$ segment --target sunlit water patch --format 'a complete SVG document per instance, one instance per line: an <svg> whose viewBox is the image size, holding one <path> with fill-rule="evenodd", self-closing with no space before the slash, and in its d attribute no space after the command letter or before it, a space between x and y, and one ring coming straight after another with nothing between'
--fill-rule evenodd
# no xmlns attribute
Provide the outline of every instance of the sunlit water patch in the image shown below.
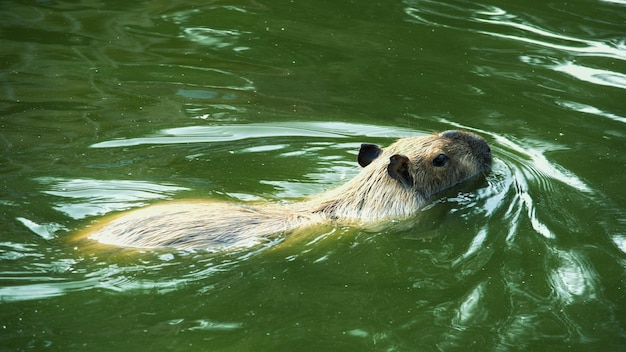
<svg viewBox="0 0 626 352"><path fill-rule="evenodd" d="M67 179L47 177L37 180L49 188L43 193L58 197L58 201L53 208L75 219L82 219L88 216L103 215L113 211L117 211L127 209L132 206L139 206L146 205L148 201L159 199L166 199L173 194L188 189L180 186L155 184L143 181L125 180L101 180L79 179Z"/></svg>
<svg viewBox="0 0 626 352"><path fill-rule="evenodd" d="M334 122L290 122L288 123L271 123L249 124L202 126L193 126L167 129L160 131L153 136L106 141L97 143L90 147L95 148L104 148L119 147L149 144L207 143L214 142L232 142L245 139L268 137L318 137L335 139L358 136L371 137L401 137L415 134L415 132L405 128ZM272 146L263 146L263 148L272 148Z"/></svg>
<svg viewBox="0 0 626 352"><path fill-rule="evenodd" d="M227 260L217 259L205 254L194 259L194 263L187 262L184 258L195 255L191 253L154 253L122 249L100 248L97 255L85 253L83 247L65 247L63 252L34 253L26 248L17 248L12 251L19 244L9 243L1 243L0 245L6 252L3 259L14 261L14 271L5 271L0 274L0 302L5 302L47 299L85 290L100 290L114 292L147 292L163 294L184 288L190 282L207 278L218 272L226 270L232 263Z"/></svg>
<svg viewBox="0 0 626 352"><path fill-rule="evenodd" d="M626 59L626 48L623 38L616 37L606 41L600 41L582 38L581 36L567 35L550 28L544 28L538 23L534 23L537 19L527 14L509 11L504 7L500 7L479 3L464 1L452 3L427 0L405 0L406 7L404 12L408 15L408 20L437 27L446 27L464 31L471 31L508 40L517 41L552 49L562 50L574 55L608 57L622 60Z"/></svg>
<svg viewBox="0 0 626 352"><path fill-rule="evenodd" d="M573 25L567 29L555 27L548 20L541 21L534 15L509 9L506 5L501 7L464 1L458 2L443 2L428 0L405 0L407 20L419 24L452 29L464 33L469 31L500 39L504 45L509 46L512 41L527 45L520 50L519 60L532 66L540 66L588 83L622 89L626 88L626 75L621 64L626 60L626 46L622 29L615 28L606 35L595 35L586 28L578 28L576 14L569 13L564 9L557 10L572 18ZM489 74L504 76L504 72L500 71ZM624 17L616 15L618 22L624 22ZM617 7L613 10L618 13L624 9ZM555 11L549 4L546 11ZM476 48L488 52L491 48ZM485 70L481 68L476 71Z"/></svg>

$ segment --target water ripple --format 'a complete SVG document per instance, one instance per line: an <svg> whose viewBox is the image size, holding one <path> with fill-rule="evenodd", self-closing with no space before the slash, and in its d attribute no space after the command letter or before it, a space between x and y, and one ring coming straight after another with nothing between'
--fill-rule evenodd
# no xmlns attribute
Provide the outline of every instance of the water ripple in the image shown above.
<svg viewBox="0 0 626 352"><path fill-rule="evenodd" d="M586 301L598 299L596 291L596 284L598 276L583 256L575 251L565 251L554 248L551 254L556 265L549 265L554 268L549 278L555 293L561 304L572 304L581 301Z"/></svg>
<svg viewBox="0 0 626 352"><path fill-rule="evenodd" d="M491 36L537 45L548 48L562 50L574 54L585 56L593 56L613 58L622 60L626 60L626 47L623 42L615 43L586 40L549 31L533 25L528 24L514 16L505 14L486 19L476 18L475 20L479 22L518 29L523 33L519 35L513 35L503 34L501 28L495 31L479 31L477 32ZM540 39L529 38L529 35L538 35ZM514 17L518 22L512 21Z"/></svg>
<svg viewBox="0 0 626 352"><path fill-rule="evenodd" d="M621 88L626 88L626 75L621 73L600 69L596 69L583 66L570 61L554 67L553 70L565 73L584 81L596 84Z"/></svg>
<svg viewBox="0 0 626 352"><path fill-rule="evenodd" d="M530 165L530 170L530 174L526 173L526 176L531 176L538 173L544 175L549 178L557 180L582 192L589 193L593 193L593 190L581 179L572 172L554 162L547 159L545 155L546 152L566 149L566 146L561 146L543 141L535 141L529 140L519 141L513 138L487 131L473 128L469 126L465 126L440 117L439 121L458 128L477 131L476 132L493 138L498 145L504 148L503 152L509 153L507 150L518 155L523 155L525 159L530 161L529 163L517 158L517 162L524 164Z"/></svg>
<svg viewBox="0 0 626 352"><path fill-rule="evenodd" d="M387 137L393 136L398 137L413 135L416 133L409 129L371 125L335 122L292 122L290 123L269 123L204 126L194 126L165 129L160 131L153 136L125 139L121 139L101 142L91 145L91 148L114 148L128 146L156 144L201 143L234 141L252 138L277 137L281 136L298 137L346 138L352 136Z"/></svg>
<svg viewBox="0 0 626 352"><path fill-rule="evenodd" d="M405 11L410 20L432 26L452 28L464 31L471 31L487 35L536 45L548 48L562 50L573 54L606 57L626 60L626 45L624 41L599 41L570 36L545 29L532 23L521 15L517 15L499 7L482 4L466 2L457 5L429 0L404 0L407 5ZM515 33L507 33L507 28L514 29ZM485 24L491 26L489 30L485 29Z"/></svg>
<svg viewBox="0 0 626 352"><path fill-rule="evenodd" d="M626 42L623 37L617 38L587 39L561 33L542 27L531 20L529 15L512 13L503 8L483 4L467 3L454 4L437 2L430 0L404 0L407 5L405 11L410 21L431 26L450 28L465 32L469 31L510 41L533 45L540 49L556 50L563 52L558 54L529 49L522 51L539 51L538 55L547 57L570 56L581 58L587 57L606 58L624 61L626 57ZM564 73L586 82L620 88L626 88L626 75L620 72L616 72L614 66L602 68L589 67L570 59L546 67ZM524 62L529 62L527 53L519 57Z"/></svg>
<svg viewBox="0 0 626 352"><path fill-rule="evenodd" d="M242 34L251 32L243 32L235 30L224 30L202 27L192 27L184 29L185 36L189 38L190 40L207 46L211 46L220 49L236 45L236 42ZM239 51L249 50L249 47L243 46L237 46L232 50Z"/></svg>
<svg viewBox="0 0 626 352"><path fill-rule="evenodd" d="M156 184L144 181L122 180L69 179L49 177L43 177L36 180L49 188L42 193L59 197L59 201L54 205L55 209L75 219L82 219L89 216L102 215L117 210L127 209L133 206L146 205L148 200L161 199L166 199L173 193L188 189L177 186Z"/></svg>
<svg viewBox="0 0 626 352"><path fill-rule="evenodd" d="M557 104L572 110L584 113L591 114L604 117L621 123L626 123L626 117L611 113L590 105L577 102L569 101L561 99L557 99L556 102Z"/></svg>

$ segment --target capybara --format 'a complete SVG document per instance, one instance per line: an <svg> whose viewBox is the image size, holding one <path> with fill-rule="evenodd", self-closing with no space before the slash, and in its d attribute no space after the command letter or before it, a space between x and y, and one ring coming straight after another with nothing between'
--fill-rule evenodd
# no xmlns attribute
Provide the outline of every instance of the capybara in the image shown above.
<svg viewBox="0 0 626 352"><path fill-rule="evenodd" d="M284 205L263 203L259 204L238 204L222 201L198 200L165 202L122 213L87 229L89 238L108 244L140 248L171 247L181 249L200 249L219 250L235 247L274 234L287 233L300 227L326 222L349 223L366 223L410 216L420 209L431 196L475 176L489 171L492 161L492 153L486 141L478 135L466 131L451 130L427 136L401 138L384 149L374 144L362 144L358 156L358 162L362 168L360 172L345 184L308 199Z"/></svg>

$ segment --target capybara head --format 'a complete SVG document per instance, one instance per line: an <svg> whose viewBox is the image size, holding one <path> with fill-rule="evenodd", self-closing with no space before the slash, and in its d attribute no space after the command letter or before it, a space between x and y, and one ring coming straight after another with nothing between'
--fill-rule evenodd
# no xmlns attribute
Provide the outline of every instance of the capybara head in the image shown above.
<svg viewBox="0 0 626 352"><path fill-rule="evenodd" d="M466 131L451 130L428 136L403 138L383 149L373 144L362 144L357 161L362 167L381 169L375 173L408 190L418 193L424 200L438 192L451 187L471 177L489 170L492 162L492 154L487 142L480 136ZM379 182L387 183L383 179Z"/></svg>

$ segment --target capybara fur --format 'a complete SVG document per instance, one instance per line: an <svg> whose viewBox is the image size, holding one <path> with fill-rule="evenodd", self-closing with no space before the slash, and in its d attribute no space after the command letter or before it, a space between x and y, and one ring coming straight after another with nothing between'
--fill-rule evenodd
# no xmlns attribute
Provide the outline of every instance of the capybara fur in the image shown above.
<svg viewBox="0 0 626 352"><path fill-rule="evenodd" d="M403 138L383 149L373 144L362 144L358 156L358 162L363 168L356 176L344 184L314 197L285 205L265 204L240 204L216 201L178 201L162 203L126 212L87 230L90 238L106 244L140 248L171 247L181 249L201 249L218 250L239 246L275 234L287 233L300 227L327 222L350 223L365 223L410 216L420 209L431 196L477 175L486 173L490 169L492 156L489 146L483 138L470 132L451 130L427 136Z"/></svg>

